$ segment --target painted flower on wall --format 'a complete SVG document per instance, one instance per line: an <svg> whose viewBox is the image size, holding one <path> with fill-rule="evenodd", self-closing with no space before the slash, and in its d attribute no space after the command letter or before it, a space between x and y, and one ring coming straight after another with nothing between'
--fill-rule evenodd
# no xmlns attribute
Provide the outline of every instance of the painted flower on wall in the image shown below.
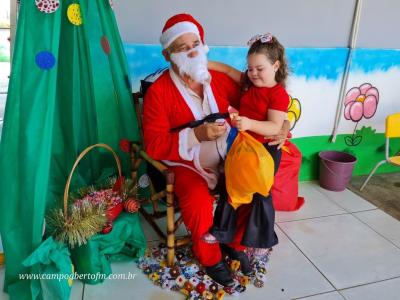
<svg viewBox="0 0 400 300"><path fill-rule="evenodd" d="M356 136L356 131L358 123L362 118L369 119L373 117L376 113L377 107L379 100L379 93L377 88L372 86L370 83L365 83L357 87L353 87L346 93L344 105L345 105L344 114L345 119L350 120L356 123L352 136L346 136L345 141L348 146L355 146L359 144L362 140L362 136Z"/></svg>
<svg viewBox="0 0 400 300"><path fill-rule="evenodd" d="M292 98L289 94L288 118L290 123L290 130L292 130L295 126L301 115L301 106L300 101L296 98Z"/></svg>
<svg viewBox="0 0 400 300"><path fill-rule="evenodd" d="M369 83L365 83L358 87L354 87L349 90L346 95L345 100L345 108L344 115L347 120L351 120L354 122L360 121L363 117L367 119L371 118L376 112L379 99L379 94L378 90Z"/></svg>

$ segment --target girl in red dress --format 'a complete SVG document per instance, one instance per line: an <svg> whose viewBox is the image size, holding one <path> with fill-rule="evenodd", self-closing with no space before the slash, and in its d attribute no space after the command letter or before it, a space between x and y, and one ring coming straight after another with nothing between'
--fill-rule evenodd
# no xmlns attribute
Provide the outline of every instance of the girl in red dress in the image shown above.
<svg viewBox="0 0 400 300"><path fill-rule="evenodd" d="M282 151L276 145L272 146L267 144L271 141L264 137L278 135L286 119L289 102L289 96L285 89L285 84L288 74L288 70L284 48L276 38L270 34L256 35L248 42L250 46L247 56L248 69L243 73L225 64L214 62L209 62L209 68L226 73L236 81L242 85L244 92L240 101L239 113L233 116L232 124L240 131L246 131L266 147L274 161L274 168L275 174L279 166ZM216 209L214 217L214 224L209 233L204 236L205 241L212 243L217 241L226 245L222 246L228 254L239 249L251 248L260 249L259 253L266 253L261 249L267 249L279 243L274 228L275 211L273 207L271 194L265 197L257 193L253 197L252 203L243 205L236 210L226 201L220 201ZM236 214L248 215L246 223L236 224ZM234 240L235 231L241 232ZM228 195L222 195L223 200L227 200Z"/></svg>

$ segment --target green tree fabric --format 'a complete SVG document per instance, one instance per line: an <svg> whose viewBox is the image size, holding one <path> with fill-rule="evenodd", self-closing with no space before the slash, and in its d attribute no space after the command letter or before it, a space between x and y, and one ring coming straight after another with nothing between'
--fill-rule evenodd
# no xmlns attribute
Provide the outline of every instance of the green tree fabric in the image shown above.
<svg viewBox="0 0 400 300"><path fill-rule="evenodd" d="M62 194L67 177L75 159L84 148L95 143L105 143L117 150L120 138L137 140L139 136L133 109L126 60L113 12L108 0L61 0L55 13L45 14L35 6L35 1L21 0L12 68L0 148L0 230L5 254L6 268L4 288L12 300L32 299L29 280L19 280L18 273L30 273L30 268L22 266L22 261L41 244L45 212L53 201ZM108 152L98 150L83 160L76 172L71 190L85 184L100 180L105 170L115 170L115 162ZM82 20L82 25L75 25L68 19L67 10L72 3L79 3ZM123 161L124 171L128 175L129 164L127 155L119 154Z"/></svg>
<svg viewBox="0 0 400 300"><path fill-rule="evenodd" d="M55 299L62 300L69 300L73 280L74 268L71 261L69 249L63 244L56 241L51 237L49 237L26 259L23 261L23 265L27 267L31 267L32 274L45 277L42 279L31 280L31 288L32 298L35 299L40 297L51 300Z"/></svg>
<svg viewBox="0 0 400 300"><path fill-rule="evenodd" d="M107 276L112 273L110 261L121 261L134 258L138 258L143 256L147 245L145 237L141 227L138 213L131 214L123 212L113 223L113 228L111 232L107 234L98 234L94 236L84 245L71 249L71 257L75 267L76 272L83 275L91 274L95 275L100 274ZM85 277L81 279L84 283L94 284L104 282L104 277Z"/></svg>

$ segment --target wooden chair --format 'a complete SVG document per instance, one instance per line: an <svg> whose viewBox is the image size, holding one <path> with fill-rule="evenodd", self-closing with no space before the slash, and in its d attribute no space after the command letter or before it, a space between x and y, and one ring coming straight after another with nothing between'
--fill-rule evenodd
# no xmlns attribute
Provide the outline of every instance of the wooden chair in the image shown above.
<svg viewBox="0 0 400 300"><path fill-rule="evenodd" d="M174 195L174 173L170 168L161 162L153 159L144 151L139 143L132 143L131 152L131 161L132 167L131 176L133 181L136 182L139 167L143 160L147 165L147 171L150 178L150 197L143 202L151 203L151 212L146 211L142 206L139 211L155 231L161 239L166 240L167 250L167 262L168 266L172 266L174 262L175 249L181 247L188 245L191 241L190 235L180 237L176 237L175 233L179 227L183 222L182 215L175 221L175 212L180 210ZM144 94L142 82L142 92L137 92L132 94L140 133L143 141L142 112L142 102ZM167 225L166 232L154 221L166 217L167 219ZM160 209L160 203L167 207L165 209Z"/></svg>

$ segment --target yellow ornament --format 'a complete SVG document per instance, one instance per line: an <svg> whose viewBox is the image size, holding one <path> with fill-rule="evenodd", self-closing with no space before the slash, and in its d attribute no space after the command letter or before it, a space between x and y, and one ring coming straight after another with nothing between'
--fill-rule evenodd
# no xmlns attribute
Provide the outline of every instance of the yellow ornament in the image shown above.
<svg viewBox="0 0 400 300"><path fill-rule="evenodd" d="M75 25L78 26L82 24L81 12L79 4L74 3L70 5L69 6L67 10L67 15L70 22Z"/></svg>
<svg viewBox="0 0 400 300"><path fill-rule="evenodd" d="M244 276L240 278L240 284L243 286L247 286L249 282L249 278L248 276Z"/></svg>
<svg viewBox="0 0 400 300"><path fill-rule="evenodd" d="M213 295L211 292L206 290L207 291L204 291L202 295L204 299L211 300L212 300L214 296Z"/></svg>
<svg viewBox="0 0 400 300"><path fill-rule="evenodd" d="M239 270L240 266L240 261L236 260L232 260L230 266L231 270L234 272L238 270Z"/></svg>
<svg viewBox="0 0 400 300"><path fill-rule="evenodd" d="M159 276L157 272L156 272L149 274L149 278L154 282L158 280L159 278Z"/></svg>
<svg viewBox="0 0 400 300"><path fill-rule="evenodd" d="M190 292L187 290L183 288L179 290L181 291L180 292L184 294L185 296L189 296Z"/></svg>
<svg viewBox="0 0 400 300"><path fill-rule="evenodd" d="M67 281L69 286L71 287L73 285L73 281L72 277L68 277L68 280ZM74 275L74 266L72 263L71 266L72 275Z"/></svg>
<svg viewBox="0 0 400 300"><path fill-rule="evenodd" d="M222 300L223 299L225 295L225 291L222 289L218 291L216 295L216 299L218 300Z"/></svg>

